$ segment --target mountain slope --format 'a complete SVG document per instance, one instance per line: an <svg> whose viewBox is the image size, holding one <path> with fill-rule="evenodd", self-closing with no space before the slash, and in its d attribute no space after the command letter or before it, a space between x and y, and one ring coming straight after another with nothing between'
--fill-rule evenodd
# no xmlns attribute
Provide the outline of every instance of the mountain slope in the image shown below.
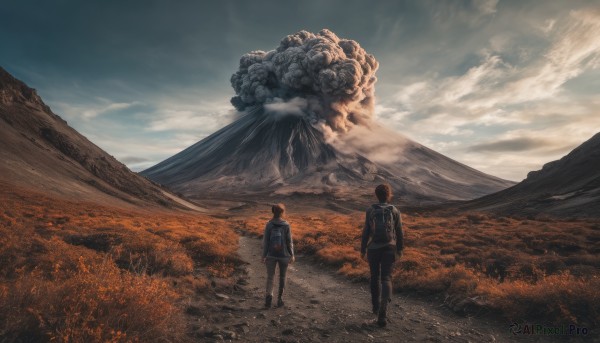
<svg viewBox="0 0 600 343"><path fill-rule="evenodd" d="M453 199L457 200L470 199L509 187L514 183L487 175L454 161L419 144L386 130L386 146L379 149L367 148L357 142L365 137L344 142L327 140L322 132L311 124L305 115L270 113L262 107L255 107L236 121L186 149L141 173L153 180L190 197L268 196L298 194L330 194L340 198L353 198L372 195L374 184L388 181L400 192L401 200L422 203ZM374 138L382 129L373 124L373 129L364 129L365 135ZM376 161L370 155L380 154L389 150L390 160Z"/></svg>
<svg viewBox="0 0 600 343"><path fill-rule="evenodd" d="M121 200L127 203L152 203L171 206L177 206L174 201L167 197L160 188L149 181L132 172L124 165L92 143L69 126L44 103L34 90L15 78L0 67L0 160L0 182L4 185L39 190L45 193L66 197L75 197L79 199L115 202Z"/></svg>
<svg viewBox="0 0 600 343"><path fill-rule="evenodd" d="M465 208L498 212L508 214L537 214L541 213L560 216L600 216L600 132L587 141L583 143L561 159L545 164L541 170L530 172L525 180L511 188L467 203Z"/></svg>

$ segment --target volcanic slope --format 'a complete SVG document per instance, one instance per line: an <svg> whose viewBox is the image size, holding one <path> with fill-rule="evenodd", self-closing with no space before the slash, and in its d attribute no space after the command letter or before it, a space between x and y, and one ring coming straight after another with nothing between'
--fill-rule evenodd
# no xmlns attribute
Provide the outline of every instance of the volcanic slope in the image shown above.
<svg viewBox="0 0 600 343"><path fill-rule="evenodd" d="M35 91L0 67L0 160L0 182L3 187L14 187L39 191L49 195L115 204L145 204L152 203L164 206L180 206L173 201L174 196L166 196L164 191L150 181L132 172L124 165L92 143L72 128L46 105Z"/></svg>
<svg viewBox="0 0 600 343"><path fill-rule="evenodd" d="M270 112L262 106L255 106L229 125L173 156L141 173L151 179L191 198L230 196L249 197L307 194L332 195L339 199L359 199L365 196L370 196L374 185L383 182L388 182L401 193L402 200L416 204L453 200L471 199L509 187L515 183L485 174L451 159L374 123L368 127L357 126L346 134L333 134L329 138L303 115L291 113Z"/></svg>
<svg viewBox="0 0 600 343"><path fill-rule="evenodd" d="M500 192L483 197L467 203L464 208L496 212L513 215L530 215L545 214L557 216L582 217L600 217L600 132L560 159L545 164L541 170L530 172L525 180L515 186Z"/></svg>

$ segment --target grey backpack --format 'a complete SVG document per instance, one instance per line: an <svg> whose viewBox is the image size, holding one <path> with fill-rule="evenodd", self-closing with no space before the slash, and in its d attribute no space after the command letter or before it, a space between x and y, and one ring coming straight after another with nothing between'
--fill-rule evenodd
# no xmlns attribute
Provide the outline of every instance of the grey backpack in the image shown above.
<svg viewBox="0 0 600 343"><path fill-rule="evenodd" d="M372 233L372 242L378 244L392 243L395 239L395 235L393 212L393 206L389 205L385 206L377 205L373 205L370 215L370 221Z"/></svg>
<svg viewBox="0 0 600 343"><path fill-rule="evenodd" d="M284 255L284 230L287 225L279 225L273 223L270 233L269 242L269 250L270 254L276 256L280 256Z"/></svg>

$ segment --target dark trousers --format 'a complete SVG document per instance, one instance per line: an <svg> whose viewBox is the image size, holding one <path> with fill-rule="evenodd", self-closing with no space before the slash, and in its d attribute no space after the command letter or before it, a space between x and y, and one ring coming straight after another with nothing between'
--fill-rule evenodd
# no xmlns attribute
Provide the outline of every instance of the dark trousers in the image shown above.
<svg viewBox="0 0 600 343"><path fill-rule="evenodd" d="M289 262L289 258L285 257L281 258L267 257L266 262L267 273L266 296L273 296L274 277L277 264L279 267L279 284L278 297L281 298L284 292L286 280L286 274Z"/></svg>
<svg viewBox="0 0 600 343"><path fill-rule="evenodd" d="M367 254L370 270L370 283L372 302L373 307L379 309L381 304L387 305L387 303L391 297L391 292L392 288L391 277L396 256L395 251L396 251L395 247L390 245L385 247L374 249L369 249Z"/></svg>

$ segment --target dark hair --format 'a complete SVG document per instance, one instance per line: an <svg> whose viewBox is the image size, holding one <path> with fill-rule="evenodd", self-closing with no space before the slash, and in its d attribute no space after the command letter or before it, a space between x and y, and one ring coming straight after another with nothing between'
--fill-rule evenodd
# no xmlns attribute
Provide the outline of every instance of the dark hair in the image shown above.
<svg viewBox="0 0 600 343"><path fill-rule="evenodd" d="M392 190L390 185L388 184L381 184L377 186L375 190L375 194L380 202L383 203L388 202L391 200L392 196Z"/></svg>
<svg viewBox="0 0 600 343"><path fill-rule="evenodd" d="M286 209L284 204L282 203L278 203L273 205L272 204L272 209L273 217L276 218L281 218Z"/></svg>

